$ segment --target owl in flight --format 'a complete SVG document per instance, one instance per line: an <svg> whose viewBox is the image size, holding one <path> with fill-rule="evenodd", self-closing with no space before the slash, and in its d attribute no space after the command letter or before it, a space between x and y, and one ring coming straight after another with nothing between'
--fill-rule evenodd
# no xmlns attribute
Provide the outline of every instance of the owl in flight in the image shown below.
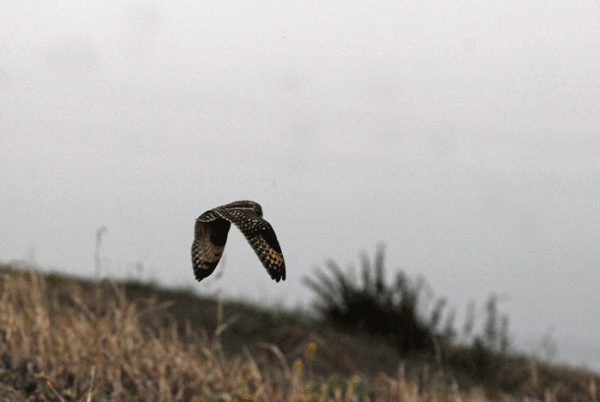
<svg viewBox="0 0 600 402"><path fill-rule="evenodd" d="M251 201L239 201L218 207L203 213L195 222L195 238L192 244L191 254L195 278L200 281L210 275L215 269L223 253L231 223L235 224L246 238L256 253L272 279L278 282L286 278L284 258L278 241L272 226L262 218L262 209L259 204Z"/></svg>

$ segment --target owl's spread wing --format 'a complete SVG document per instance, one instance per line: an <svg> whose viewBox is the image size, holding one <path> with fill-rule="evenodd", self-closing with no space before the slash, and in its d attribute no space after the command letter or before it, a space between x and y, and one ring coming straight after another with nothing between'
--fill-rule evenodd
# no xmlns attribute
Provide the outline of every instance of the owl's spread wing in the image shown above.
<svg viewBox="0 0 600 402"><path fill-rule="evenodd" d="M195 278L199 281L212 274L221 258L226 243L229 230L231 225L229 221L223 218L211 210L203 214L196 220L195 229L195 238L193 242L191 251L193 267Z"/></svg>
<svg viewBox="0 0 600 402"><path fill-rule="evenodd" d="M250 208L220 208L213 210L219 215L236 225L244 235L252 247L269 274L271 278L278 282L286 279L285 262L280 246L275 233L271 225L254 211Z"/></svg>

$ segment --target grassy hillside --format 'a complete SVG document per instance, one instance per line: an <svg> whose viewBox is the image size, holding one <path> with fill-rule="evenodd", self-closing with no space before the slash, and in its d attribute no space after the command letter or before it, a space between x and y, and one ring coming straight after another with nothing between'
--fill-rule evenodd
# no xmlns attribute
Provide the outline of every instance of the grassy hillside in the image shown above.
<svg viewBox="0 0 600 402"><path fill-rule="evenodd" d="M106 280L99 283L52 274L45 275L4 265L0 269L0 400L21 401L317 401L446 401L524 400L531 397L549 400L597 400L599 377L564 367L549 367L522 357L510 357L491 352L479 345L467 349L440 342L434 353L402 353L383 335L346 330L296 314L264 311L240 303L226 302L219 306L214 300L199 298L188 292L162 290L135 283L117 283Z"/></svg>

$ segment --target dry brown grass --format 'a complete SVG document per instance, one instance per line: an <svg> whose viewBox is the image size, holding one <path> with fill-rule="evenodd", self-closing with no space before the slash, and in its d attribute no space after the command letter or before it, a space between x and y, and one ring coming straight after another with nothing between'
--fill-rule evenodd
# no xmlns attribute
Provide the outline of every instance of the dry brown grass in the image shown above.
<svg viewBox="0 0 600 402"><path fill-rule="evenodd" d="M147 300L144 304L127 301L123 289L111 282L104 281L92 292L72 283L66 286L58 276L44 277L32 271L24 272L7 270L0 277L0 392L0 400L107 401L353 401L488 401L481 390L461 394L456 386L422 386L425 382L407 378L401 365L396 376L381 374L365 380L356 375L348 378L333 375L318 383L311 379L312 359L318 359L316 342L309 342L304 358L289 362L276 345L264 343L257 346L271 356L272 363L259 362L245 347L243 355L225 358L220 352L218 339L193 330L190 325L178 329L177 324L165 325L162 319L166 305ZM508 396L496 395L493 400L511 400Z"/></svg>

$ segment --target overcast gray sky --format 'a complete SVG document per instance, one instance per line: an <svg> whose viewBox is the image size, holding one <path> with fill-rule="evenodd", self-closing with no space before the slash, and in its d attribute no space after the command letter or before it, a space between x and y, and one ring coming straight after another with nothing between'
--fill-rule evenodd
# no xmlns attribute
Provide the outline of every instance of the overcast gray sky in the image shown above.
<svg viewBox="0 0 600 402"><path fill-rule="evenodd" d="M556 335L600 340L599 246L600 230L600 3L596 1L410 1L366 2L72 1L41 2L8 0L0 8L0 260L33 258L42 268L93 276L95 233L103 224L102 271L110 276L141 275L171 286L193 285L201 294L212 294L219 285L213 280L195 284L189 256L195 218L209 208L245 198L261 203L280 240L289 272L285 283L272 282L239 232L233 229L228 242L224 285L226 293L267 304L308 305L313 296L300 280L330 258L342 265L357 264L362 250L372 256L378 242L385 242L390 273L402 267L411 277L424 276L437 296L446 296L463 320L468 299L476 299L479 312L491 291L510 297L499 306L510 316L512 331L540 335L553 326Z"/></svg>

